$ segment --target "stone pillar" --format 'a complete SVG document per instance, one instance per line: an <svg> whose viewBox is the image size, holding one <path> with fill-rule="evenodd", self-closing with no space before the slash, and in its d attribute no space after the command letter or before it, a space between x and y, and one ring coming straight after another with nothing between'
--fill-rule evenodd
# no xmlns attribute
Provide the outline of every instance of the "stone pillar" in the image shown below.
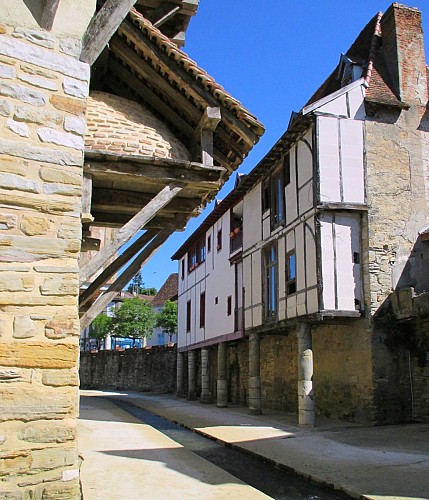
<svg viewBox="0 0 429 500"><path fill-rule="evenodd" d="M188 353L188 395L187 399L191 401L196 399L196 376L195 351L191 349Z"/></svg>
<svg viewBox="0 0 429 500"><path fill-rule="evenodd" d="M217 361L217 371L218 375L217 382L217 407L227 407L227 383L226 360L227 358L226 353L226 342L222 342L218 344Z"/></svg>
<svg viewBox="0 0 429 500"><path fill-rule="evenodd" d="M262 414L261 405L261 391L260 368L260 341L259 334L253 332L249 337L249 414L258 415Z"/></svg>
<svg viewBox="0 0 429 500"><path fill-rule="evenodd" d="M105 339L104 345L104 349L107 350L111 350L111 340L112 340L110 335L107 335Z"/></svg>
<svg viewBox="0 0 429 500"><path fill-rule="evenodd" d="M202 390L201 395L200 402L209 404L213 402L212 395L210 389L209 362L209 348L201 348L201 382Z"/></svg>
<svg viewBox="0 0 429 500"><path fill-rule="evenodd" d="M183 397L185 396L184 387L184 353L178 351L177 356L177 361L176 392L176 396L179 397Z"/></svg>
<svg viewBox="0 0 429 500"><path fill-rule="evenodd" d="M298 323L297 328L298 352L298 400L299 424L304 425L313 426L315 422L315 409L312 376L313 378L313 353L312 348L311 325L307 323Z"/></svg>

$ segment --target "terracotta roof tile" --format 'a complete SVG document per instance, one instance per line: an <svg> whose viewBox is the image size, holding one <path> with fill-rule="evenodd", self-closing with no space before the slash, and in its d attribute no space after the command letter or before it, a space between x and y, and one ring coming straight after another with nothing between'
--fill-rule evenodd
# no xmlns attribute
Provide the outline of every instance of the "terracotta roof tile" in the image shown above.
<svg viewBox="0 0 429 500"><path fill-rule="evenodd" d="M178 273L171 273L160 289L152 302L152 306L163 306L167 300L177 300L178 292Z"/></svg>

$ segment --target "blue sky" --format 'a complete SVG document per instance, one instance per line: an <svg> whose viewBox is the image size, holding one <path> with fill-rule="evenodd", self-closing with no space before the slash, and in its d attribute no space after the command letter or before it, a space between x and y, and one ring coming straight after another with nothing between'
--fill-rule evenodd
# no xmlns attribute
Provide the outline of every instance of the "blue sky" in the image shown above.
<svg viewBox="0 0 429 500"><path fill-rule="evenodd" d="M383 0L270 0L261 2L256 0L201 0L196 16L192 19L187 32L187 40L184 49L194 60L265 125L267 131L240 167L238 172L247 173L261 160L286 129L292 111L299 111L312 94L335 68L341 53L347 50L366 23L379 11L384 12L392 2ZM207 216L213 208L213 204L208 206L200 217L189 222L186 231L172 236L141 271L146 286L160 288L170 273L177 272L177 262L171 262L171 256ZM423 16L423 28L426 34L426 51L429 55L429 0L413 0L407 5L419 8ZM221 200L233 187L235 173L217 196Z"/></svg>

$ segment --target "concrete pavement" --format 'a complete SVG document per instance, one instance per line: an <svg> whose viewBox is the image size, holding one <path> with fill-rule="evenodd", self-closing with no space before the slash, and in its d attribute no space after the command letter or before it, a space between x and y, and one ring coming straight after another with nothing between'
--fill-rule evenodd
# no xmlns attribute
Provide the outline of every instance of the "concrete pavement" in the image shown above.
<svg viewBox="0 0 429 500"><path fill-rule="evenodd" d="M134 404L209 437L232 445L292 470L298 474L323 484L331 485L353 497L380 500L429 500L429 424L416 424L382 427L366 427L320 419L314 429L304 429L296 426L296 416L268 410L261 416L248 415L247 409L242 407L218 408L214 405L204 405L171 396L147 393L107 393L112 397L126 398ZM94 459L93 450L101 448L96 424L85 418L85 397L107 394L99 391L82 391L83 400L80 436L84 436L81 449L85 459L82 468L82 478L86 500L104 497L88 496L93 475L103 466L108 471L112 464L98 462L94 472L89 471L89 462ZM203 498L224 498L213 490L202 493L200 480L193 474L184 479L187 499L190 491ZM102 444L112 451L112 444L123 449L140 450L148 445L142 442L133 441L134 445L130 449L122 435L122 430L113 422L110 432L117 437L121 431L121 441L115 440ZM240 498L242 484L236 478L226 480L228 485L238 490L225 493L225 498ZM158 435L151 445L152 454L161 453L162 445L171 448L178 445L173 442L160 444ZM170 473L183 474L182 470L174 464L165 469ZM148 496L144 498L159 498L169 493L167 480L160 496ZM103 417L102 411L107 402L102 401L98 404L99 420ZM144 497L132 496L111 496L107 498L126 498L132 500ZM213 486L212 481L205 479L202 474L203 486ZM116 408L117 413L122 413L121 418L126 420L126 413ZM267 498L263 494L252 489L252 494ZM218 480L215 489L226 484ZM154 458L154 462L162 462L162 457ZM245 492L245 498L252 498ZM171 495L174 499L182 497Z"/></svg>

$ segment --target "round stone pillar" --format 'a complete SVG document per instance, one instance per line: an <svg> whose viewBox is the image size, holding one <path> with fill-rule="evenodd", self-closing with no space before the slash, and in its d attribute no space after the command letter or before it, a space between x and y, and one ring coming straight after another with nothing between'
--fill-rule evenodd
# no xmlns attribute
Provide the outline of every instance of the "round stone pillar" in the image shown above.
<svg viewBox="0 0 429 500"><path fill-rule="evenodd" d="M185 396L184 387L184 355L182 352L178 352L177 355L176 381L176 396L179 397L183 397Z"/></svg>
<svg viewBox="0 0 429 500"><path fill-rule="evenodd" d="M196 400L196 373L195 352L195 350L188 351L188 395L187 400Z"/></svg>
<svg viewBox="0 0 429 500"><path fill-rule="evenodd" d="M201 393L200 402L209 404L213 402L212 393L211 395L210 386L209 363L209 348L201 348L201 389L202 389Z"/></svg>
<svg viewBox="0 0 429 500"><path fill-rule="evenodd" d="M259 334L253 332L249 337L249 414L258 415L262 413L261 396L260 364L260 341Z"/></svg>
<svg viewBox="0 0 429 500"><path fill-rule="evenodd" d="M313 353L312 348L311 325L306 323L298 323L297 328L298 352L298 399L299 425L313 426L315 422L315 408L313 386Z"/></svg>
<svg viewBox="0 0 429 500"><path fill-rule="evenodd" d="M217 407L227 407L227 381L226 362L227 358L226 353L226 342L222 342L218 344L217 359L217 371L218 375L217 382Z"/></svg>

